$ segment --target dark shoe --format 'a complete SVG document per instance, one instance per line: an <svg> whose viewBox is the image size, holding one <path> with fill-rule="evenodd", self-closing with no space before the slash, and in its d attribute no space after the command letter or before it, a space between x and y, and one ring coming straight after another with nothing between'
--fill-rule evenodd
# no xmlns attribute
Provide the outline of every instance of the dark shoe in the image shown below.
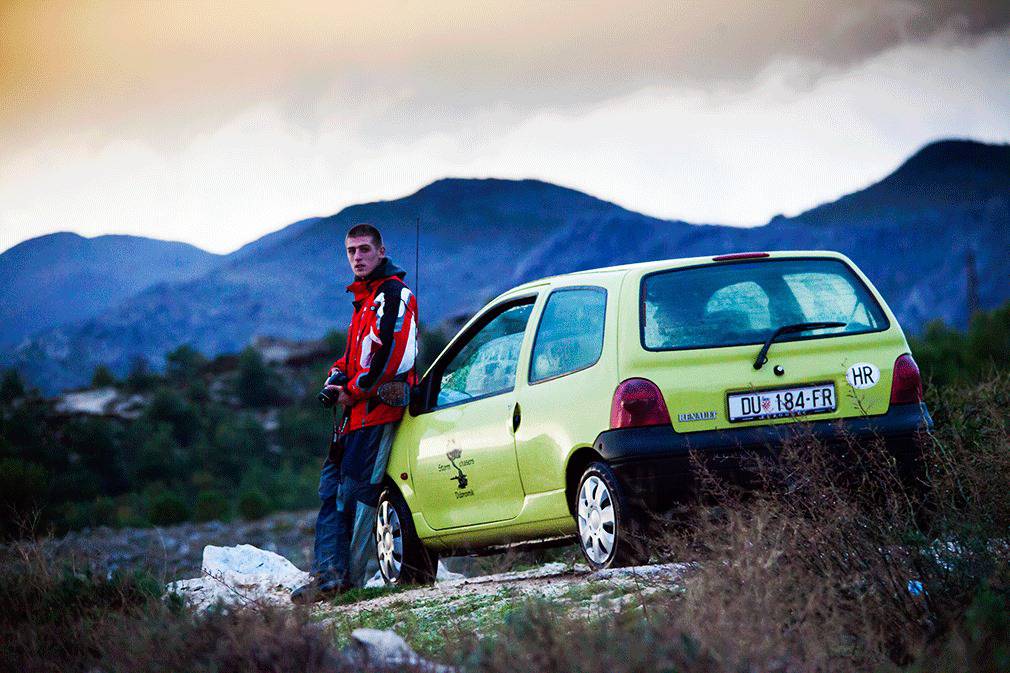
<svg viewBox="0 0 1010 673"><path fill-rule="evenodd" d="M338 575L314 576L309 583L295 589L291 594L292 602L298 604L308 604L325 600L340 593L345 592L352 588L351 584Z"/></svg>

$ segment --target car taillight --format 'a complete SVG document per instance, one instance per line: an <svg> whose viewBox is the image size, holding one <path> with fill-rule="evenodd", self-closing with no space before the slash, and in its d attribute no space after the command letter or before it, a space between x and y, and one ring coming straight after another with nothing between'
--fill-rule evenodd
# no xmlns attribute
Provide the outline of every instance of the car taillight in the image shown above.
<svg viewBox="0 0 1010 673"><path fill-rule="evenodd" d="M917 403L923 400L923 390L919 368L910 354L903 354L897 358L894 364L890 403L895 404Z"/></svg>
<svg viewBox="0 0 1010 673"><path fill-rule="evenodd" d="M619 384L614 394L611 411L610 425L612 429L654 425L671 424L670 417L662 393L654 383L646 379L638 378L630 378Z"/></svg>

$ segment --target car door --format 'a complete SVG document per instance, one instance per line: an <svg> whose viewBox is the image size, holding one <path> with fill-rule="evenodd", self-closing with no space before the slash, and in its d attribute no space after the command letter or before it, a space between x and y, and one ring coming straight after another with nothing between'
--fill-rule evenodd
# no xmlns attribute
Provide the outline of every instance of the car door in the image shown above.
<svg viewBox="0 0 1010 673"><path fill-rule="evenodd" d="M427 375L424 384L429 407L421 412L424 426L411 467L414 485L425 521L436 530L507 520L518 515L522 507L524 495L516 458L512 419L517 368L536 294L504 301L484 312L461 337L455 340Z"/></svg>
<svg viewBox="0 0 1010 673"><path fill-rule="evenodd" d="M607 321L608 292L604 287L592 286L557 287L546 297L532 341L529 366L516 393L519 406L519 424L515 434L517 457L527 495L563 490L565 486L565 463L571 451L580 446L591 446L598 434L607 428L616 374L614 358L603 357L605 341L613 342L614 320Z"/></svg>

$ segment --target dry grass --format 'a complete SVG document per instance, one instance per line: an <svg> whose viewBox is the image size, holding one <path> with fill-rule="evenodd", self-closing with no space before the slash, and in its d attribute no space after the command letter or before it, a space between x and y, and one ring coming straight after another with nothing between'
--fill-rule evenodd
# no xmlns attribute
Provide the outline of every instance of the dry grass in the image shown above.
<svg viewBox="0 0 1010 673"><path fill-rule="evenodd" d="M1010 487L1010 376L1002 375L979 385L948 391L930 401L938 426L934 436L925 438L926 468L922 484L901 479L891 458L878 442L851 442L838 451L801 436L772 460L755 465L763 487L742 493L712 478L691 525L665 528L658 561L698 561L682 593L642 593L620 610L591 616L570 611L557 602L530 601L509 613L491 634L447 633L443 658L470 670L607 673L662 671L689 673L848 671L996 672L1010 670ZM0 671L337 671L347 664L303 611L249 610L195 615L161 596L161 583L143 575L97 578L46 564L34 546L24 544L0 564Z"/></svg>
<svg viewBox="0 0 1010 673"><path fill-rule="evenodd" d="M308 611L271 608L218 609L202 614L191 612L178 601L163 595L163 582L141 573L103 578L65 568L56 568L46 559L37 543L22 543L10 549L0 569L0 670L24 673L84 671L109 673L162 672L219 673L280 672L329 673L364 670L337 652L329 635L310 620Z"/></svg>
<svg viewBox="0 0 1010 673"><path fill-rule="evenodd" d="M475 669L495 671L723 671L1010 671L1010 554L1007 545L1010 521L1010 419L1010 377L1001 376L980 385L945 392L945 398L930 401L939 425L934 437L923 437L926 469L921 480L905 480L881 442L854 442L832 449L801 435L772 460L754 461L762 488L740 492L710 476L706 479L705 500L690 525L665 529L662 560L699 561L681 595L642 597L635 609L593 620L567 615L548 604L532 603L515 615L496 638L459 645L455 656Z"/></svg>

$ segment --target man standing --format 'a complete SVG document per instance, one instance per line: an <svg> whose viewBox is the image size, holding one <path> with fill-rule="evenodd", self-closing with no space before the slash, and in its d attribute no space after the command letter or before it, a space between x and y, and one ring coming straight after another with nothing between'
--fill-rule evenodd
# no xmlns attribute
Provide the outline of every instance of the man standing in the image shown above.
<svg viewBox="0 0 1010 673"><path fill-rule="evenodd" d="M374 516L396 424L402 417L404 408L387 405L376 395L379 387L394 380L415 384L416 327L417 301L403 281L406 274L386 257L380 232L370 224L357 224L349 230L345 239L346 254L355 278L346 291L353 293L354 312L349 328L345 353L331 366L330 377L339 372L346 383L334 389L344 413L321 473L319 492L321 506L316 523L312 581L292 592L292 601L302 604L320 600L361 584L372 543Z"/></svg>

